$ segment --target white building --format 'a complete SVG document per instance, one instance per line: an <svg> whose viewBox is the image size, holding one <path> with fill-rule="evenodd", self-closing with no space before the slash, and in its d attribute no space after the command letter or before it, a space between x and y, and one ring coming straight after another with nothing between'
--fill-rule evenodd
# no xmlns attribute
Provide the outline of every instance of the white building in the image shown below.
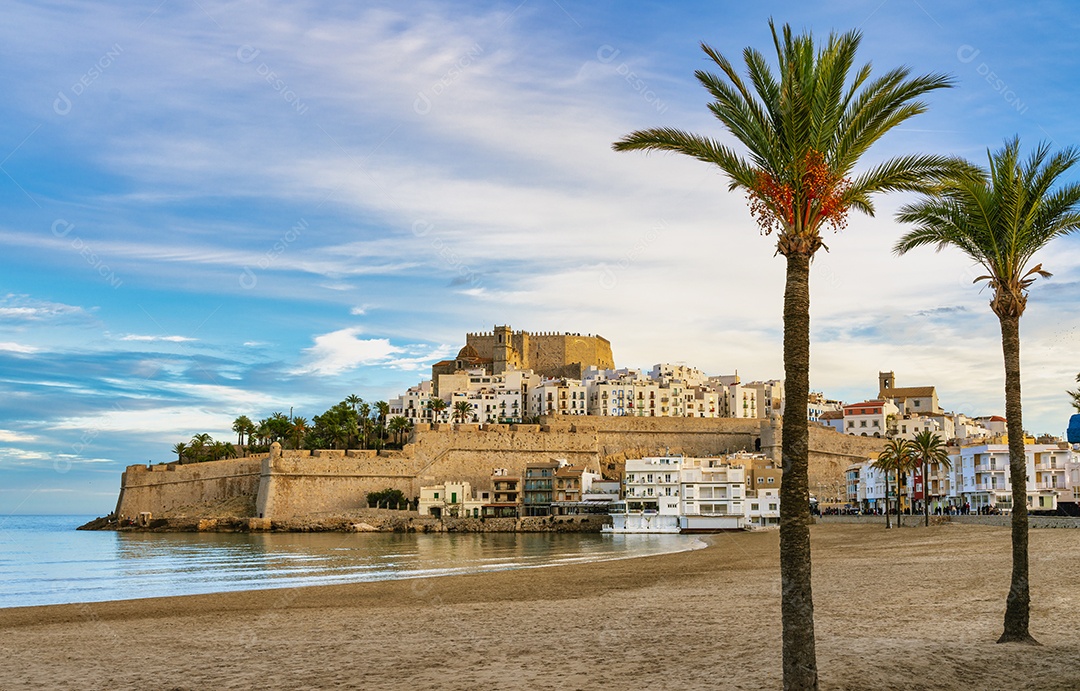
<svg viewBox="0 0 1080 691"><path fill-rule="evenodd" d="M742 529L746 520L745 495L746 472L742 465L732 465L719 458L688 458L683 461L680 474L681 484L680 526L684 532L730 529Z"/></svg>
<svg viewBox="0 0 1080 691"><path fill-rule="evenodd" d="M421 487L419 500L418 511L421 516L430 515L438 517L480 517L483 505L491 502L491 491L481 490L474 496L469 482L446 482L441 484Z"/></svg>
<svg viewBox="0 0 1080 691"><path fill-rule="evenodd" d="M898 416L899 408L889 401L876 400L844 405L844 433L856 436L885 437L889 428L889 423Z"/></svg>
<svg viewBox="0 0 1080 691"><path fill-rule="evenodd" d="M1008 512L1012 507L1009 452L1007 444L984 444L960 448L959 457L953 462L960 469L961 483L958 488L962 500L974 512L990 509ZM1070 471L1074 468L1072 455L1067 445L1047 444L1025 444L1028 508L1032 510L1051 511L1057 509L1058 500L1073 501L1074 488L1071 484Z"/></svg>
<svg viewBox="0 0 1080 691"><path fill-rule="evenodd" d="M682 457L667 456L626 460L623 475L623 500L613 503L611 510L612 522L612 532L656 532L679 533L679 498L680 482L679 473Z"/></svg>
<svg viewBox="0 0 1080 691"><path fill-rule="evenodd" d="M745 515L747 525L755 527L764 527L779 526L779 488L766 488L768 489L747 490Z"/></svg>
<svg viewBox="0 0 1080 691"><path fill-rule="evenodd" d="M587 391L585 385L579 380L563 378L559 379L545 379L532 389L528 397L528 410L530 416L553 415L571 415L575 416L588 414L587 407Z"/></svg>

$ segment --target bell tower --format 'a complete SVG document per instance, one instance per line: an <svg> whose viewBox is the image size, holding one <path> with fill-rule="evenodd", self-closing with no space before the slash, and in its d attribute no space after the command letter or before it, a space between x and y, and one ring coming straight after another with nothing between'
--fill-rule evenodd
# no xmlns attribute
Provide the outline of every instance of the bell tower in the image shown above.
<svg viewBox="0 0 1080 691"><path fill-rule="evenodd" d="M895 388L895 379L894 372L879 372L879 399L884 400L885 396L885 390Z"/></svg>

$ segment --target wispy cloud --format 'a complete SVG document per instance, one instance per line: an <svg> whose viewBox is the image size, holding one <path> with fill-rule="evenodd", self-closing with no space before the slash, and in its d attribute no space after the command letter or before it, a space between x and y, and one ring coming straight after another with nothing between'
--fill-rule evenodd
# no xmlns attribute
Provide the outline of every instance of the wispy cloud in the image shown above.
<svg viewBox="0 0 1080 691"><path fill-rule="evenodd" d="M119 340L126 341L151 342L165 342L180 343L193 342L199 340L196 338L174 335L166 336L140 335L126 335Z"/></svg>
<svg viewBox="0 0 1080 691"><path fill-rule="evenodd" d="M18 443L19 442L34 442L38 438L34 435L0 429L0 442Z"/></svg>

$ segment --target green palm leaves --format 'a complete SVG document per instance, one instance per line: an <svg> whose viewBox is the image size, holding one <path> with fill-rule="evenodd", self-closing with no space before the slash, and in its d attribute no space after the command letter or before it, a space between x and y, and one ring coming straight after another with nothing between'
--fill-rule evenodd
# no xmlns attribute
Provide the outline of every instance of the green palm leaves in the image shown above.
<svg viewBox="0 0 1080 691"><path fill-rule="evenodd" d="M942 156L912 155L893 158L856 175L856 163L885 133L926 109L920 98L931 91L952 85L949 78L939 73L912 77L907 68L898 68L872 80L870 64L855 68L855 56L861 40L860 33L831 34L823 46L816 46L811 34L795 35L787 25L779 34L770 20L779 74L775 76L764 55L752 48L744 49L745 80L727 58L704 43L701 49L720 70L721 76L700 69L694 75L714 99L707 107L746 151L745 156L715 139L670 128L653 128L634 132L614 144L615 151L650 150L678 152L718 166L729 178L729 190L741 189L748 194L753 214L764 233L778 232L778 251L786 256L795 253L810 256L823 246L820 235L821 226L843 227L849 208L873 214L872 194L890 191L926 191L928 181L956 168L956 160Z"/></svg>
<svg viewBox="0 0 1080 691"><path fill-rule="evenodd" d="M1070 147L1053 154L1046 143L1040 144L1025 161L1021 158L1019 138L1013 138L996 152L988 152L989 166L985 168L972 167L944 178L940 186L920 201L902 207L896 219L916 226L895 245L895 253L902 254L924 245L936 245L938 250L950 245L959 249L988 273L975 281L987 280L994 292L991 308L999 316L1021 316L1025 310L1028 289L1037 277L1050 277L1041 264L1030 266L1033 256L1051 240L1080 228L1080 184L1057 185L1077 161L1080 154Z"/></svg>

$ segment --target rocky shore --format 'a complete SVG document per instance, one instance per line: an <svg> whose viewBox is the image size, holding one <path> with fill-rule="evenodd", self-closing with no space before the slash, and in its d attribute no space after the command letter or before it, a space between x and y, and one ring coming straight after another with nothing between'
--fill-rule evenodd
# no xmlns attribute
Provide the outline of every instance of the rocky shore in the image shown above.
<svg viewBox="0 0 1080 691"><path fill-rule="evenodd" d="M555 516L512 518L438 518L422 516L413 511L397 511L381 509L369 509L353 513L299 518L284 520L231 516L171 516L147 519L143 525L129 519L119 520L114 516L101 517L80 526L78 530L108 530L122 532L385 532L410 533L472 533L491 532L556 533L599 533L603 526L612 523L608 515Z"/></svg>

